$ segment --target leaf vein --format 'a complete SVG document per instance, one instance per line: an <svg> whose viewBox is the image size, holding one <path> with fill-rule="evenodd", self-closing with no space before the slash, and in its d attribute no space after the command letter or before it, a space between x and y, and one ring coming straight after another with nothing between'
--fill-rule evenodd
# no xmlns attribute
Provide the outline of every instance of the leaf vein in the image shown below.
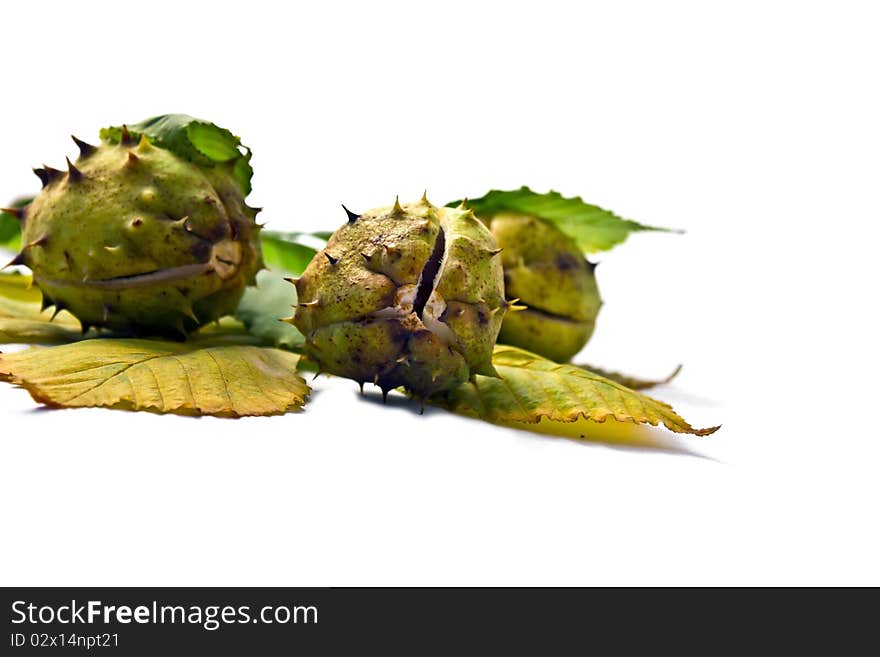
<svg viewBox="0 0 880 657"><path fill-rule="evenodd" d="M218 370L219 375L222 382L228 403L228 408L232 411L237 413L237 409L230 393L228 385L222 366L213 353L213 349L206 349L205 351L214 363Z"/></svg>
<svg viewBox="0 0 880 657"><path fill-rule="evenodd" d="M67 400L68 404L80 398L85 395L95 391L115 378L124 374L128 370L136 365L161 357L163 354L156 354L158 355L151 356L141 361L130 363L124 367L120 371L115 373L106 379L98 382L97 384Z"/></svg>

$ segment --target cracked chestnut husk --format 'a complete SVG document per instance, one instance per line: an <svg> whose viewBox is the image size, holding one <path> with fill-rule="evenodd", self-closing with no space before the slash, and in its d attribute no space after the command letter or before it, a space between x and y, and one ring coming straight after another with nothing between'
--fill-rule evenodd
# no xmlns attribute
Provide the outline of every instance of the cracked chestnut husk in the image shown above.
<svg viewBox="0 0 880 657"><path fill-rule="evenodd" d="M359 214L349 213L349 221L333 234L324 250L317 254L296 284L299 303L292 321L307 338L307 352L322 371L352 379L360 383L373 382L385 392L398 386L423 399L458 386L477 374L495 376L491 355L508 305L505 301L500 251L489 230L468 210L435 207L425 197L417 203L384 207Z"/></svg>

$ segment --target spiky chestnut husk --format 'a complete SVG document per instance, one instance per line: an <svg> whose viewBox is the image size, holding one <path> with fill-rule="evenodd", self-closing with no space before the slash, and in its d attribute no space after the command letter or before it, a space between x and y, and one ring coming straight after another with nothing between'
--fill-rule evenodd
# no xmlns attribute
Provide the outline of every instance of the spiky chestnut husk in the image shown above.
<svg viewBox="0 0 880 657"><path fill-rule="evenodd" d="M489 219L490 228L502 251L506 295L510 299L517 299L526 309L506 315L499 336L499 342L513 345L544 356L558 362L566 362L583 348L593 333L596 319L602 303L593 270L595 266L587 261L573 239L545 220L530 215L502 213Z"/></svg>
<svg viewBox="0 0 880 657"><path fill-rule="evenodd" d="M402 386L421 399L460 385L475 374L496 375L490 359L506 308L499 251L491 234L471 211L434 207L425 197L417 203L380 208L358 215L349 212L349 222L332 235L324 251L317 254L296 284L300 304L292 321L307 338L307 352L323 371L379 386L385 391Z"/></svg>
<svg viewBox="0 0 880 657"><path fill-rule="evenodd" d="M44 305L69 310L81 321L84 330L93 325L131 334L180 336L235 310L246 285L254 282L255 273L262 267L255 210L246 205L240 188L224 168L199 168L167 150L151 145L144 136L136 146L128 137L116 145L106 142L94 147L74 138L82 154L65 172L47 167L35 170L44 187L22 214L22 252L14 262L28 266L44 296Z"/></svg>

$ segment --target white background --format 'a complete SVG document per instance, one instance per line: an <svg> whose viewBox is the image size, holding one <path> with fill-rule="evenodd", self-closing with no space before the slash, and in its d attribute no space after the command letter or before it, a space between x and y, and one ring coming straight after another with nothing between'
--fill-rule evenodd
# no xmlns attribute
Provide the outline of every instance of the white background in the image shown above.
<svg viewBox="0 0 880 657"><path fill-rule="evenodd" d="M359 210L427 193L437 202L523 184L575 194L643 223L687 229L686 235L639 234L600 259L598 278L606 301L596 333L580 359L642 376L662 376L681 361L686 366L677 381L654 392L697 426L725 425L708 439L653 432L660 450L578 442L492 426L432 410L421 417L401 398L384 408L373 394L361 401L352 382L320 378L305 413L270 419L199 420L98 410L42 411L19 389L0 387L0 583L29 585L656 584L879 584L877 511L880 446L877 425L877 265L880 110L876 5L870 2L562 3L536 3L260 3L17 3L4 8L0 189L4 201L40 186L29 168L76 153L68 134L95 141L99 127L175 111L207 118L242 135L255 152L253 202L274 229L333 229L345 220L339 202Z"/></svg>

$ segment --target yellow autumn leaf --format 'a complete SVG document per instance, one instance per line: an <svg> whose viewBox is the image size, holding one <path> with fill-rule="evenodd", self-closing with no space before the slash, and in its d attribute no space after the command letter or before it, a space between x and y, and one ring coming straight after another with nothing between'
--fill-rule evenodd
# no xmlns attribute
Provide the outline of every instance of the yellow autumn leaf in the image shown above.
<svg viewBox="0 0 880 657"><path fill-rule="evenodd" d="M38 288L32 285L32 277L14 272L0 274L0 298L4 298L19 301L39 303L42 295Z"/></svg>
<svg viewBox="0 0 880 657"><path fill-rule="evenodd" d="M245 345L201 346L197 344L133 339L94 339L61 346L29 349L14 354L0 354L0 378L26 389L36 401L54 407L99 407L192 415L210 415L226 417L275 415L302 408L309 393L309 387L296 371L300 356L283 350Z"/></svg>
<svg viewBox="0 0 880 657"><path fill-rule="evenodd" d="M64 343L82 339L82 335L77 321L71 317L63 317L59 315L54 322L50 320L51 314L37 312L33 314L32 309L21 304L0 299L0 343Z"/></svg>
<svg viewBox="0 0 880 657"><path fill-rule="evenodd" d="M543 417L552 422L571 423L581 418L602 423L609 418L622 422L656 425L662 424L672 431L703 436L713 433L720 427L695 429L672 410L670 406L575 365L556 363L526 351L505 345L496 345L492 362L500 378L478 376L449 393L448 398L438 398L430 401L457 413L498 423L539 423Z"/></svg>
<svg viewBox="0 0 880 657"><path fill-rule="evenodd" d="M82 339L80 323L71 315L65 311L60 313L53 319L54 309L41 310L41 292L31 285L31 277L18 274L1 274L0 279L0 343L62 343Z"/></svg>

